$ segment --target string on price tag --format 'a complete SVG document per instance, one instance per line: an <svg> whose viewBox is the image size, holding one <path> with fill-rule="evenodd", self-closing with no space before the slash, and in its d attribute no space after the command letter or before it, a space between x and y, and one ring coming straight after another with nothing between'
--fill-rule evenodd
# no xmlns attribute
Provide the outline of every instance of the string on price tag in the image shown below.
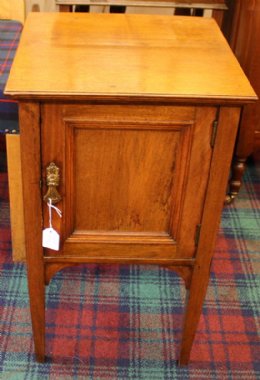
<svg viewBox="0 0 260 380"><path fill-rule="evenodd" d="M53 229L52 224L52 208L56 211L60 218L62 217L62 212L56 206L52 205L52 202L50 198L49 199L47 205L48 205L49 217L49 228L47 228L43 230L42 239L42 246L46 248L52 249L57 251L59 250L60 242L60 236L57 231Z"/></svg>

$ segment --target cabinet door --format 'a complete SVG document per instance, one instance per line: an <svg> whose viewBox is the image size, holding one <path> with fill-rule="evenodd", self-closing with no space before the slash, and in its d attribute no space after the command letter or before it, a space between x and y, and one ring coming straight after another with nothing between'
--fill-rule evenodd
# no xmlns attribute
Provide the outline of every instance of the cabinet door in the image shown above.
<svg viewBox="0 0 260 380"><path fill-rule="evenodd" d="M173 260L193 257L195 253L195 239L196 227L200 223L212 152L210 144L212 126L217 109L208 107L152 106L128 105L44 104L41 109L42 119L42 161L43 195L46 191L46 167L53 161L60 169L61 182L59 188L62 199L57 205L63 212L62 220L53 212L53 225L61 236L61 247L59 252L45 249L45 255L52 256L87 258L87 261L113 262L158 262L168 264ZM47 207L44 205L44 227L49 226Z"/></svg>

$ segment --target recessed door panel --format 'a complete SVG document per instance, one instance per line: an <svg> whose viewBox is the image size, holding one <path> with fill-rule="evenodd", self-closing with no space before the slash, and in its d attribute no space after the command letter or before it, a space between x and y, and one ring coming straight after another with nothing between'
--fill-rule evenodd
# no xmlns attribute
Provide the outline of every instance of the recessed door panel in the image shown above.
<svg viewBox="0 0 260 380"><path fill-rule="evenodd" d="M69 128L73 128L74 164L71 171L73 178L74 189L69 189L75 193L75 219L73 228L75 232L93 231L140 232L162 232L169 233L170 215L178 148L180 141L180 131L165 130L165 131L141 129L137 130L127 129L89 129L85 126L79 128L75 125Z"/></svg>

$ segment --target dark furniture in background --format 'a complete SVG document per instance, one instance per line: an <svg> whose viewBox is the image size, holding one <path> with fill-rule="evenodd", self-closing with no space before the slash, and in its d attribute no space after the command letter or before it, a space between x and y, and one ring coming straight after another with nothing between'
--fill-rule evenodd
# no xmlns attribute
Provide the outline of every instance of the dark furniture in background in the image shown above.
<svg viewBox="0 0 260 380"><path fill-rule="evenodd" d="M225 32L230 44L242 67L259 97L260 95L260 0L237 0L228 2L229 10L224 21ZM242 179L246 166L246 162L249 156L256 156L260 151L260 99L258 101L245 107L241 118L240 125L231 171L230 188L227 202L231 203L238 193L242 183Z"/></svg>

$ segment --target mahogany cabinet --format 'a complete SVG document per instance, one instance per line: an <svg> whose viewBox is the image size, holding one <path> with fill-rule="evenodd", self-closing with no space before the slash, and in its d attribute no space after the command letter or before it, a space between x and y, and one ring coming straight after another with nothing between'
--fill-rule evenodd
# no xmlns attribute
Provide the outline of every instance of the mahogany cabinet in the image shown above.
<svg viewBox="0 0 260 380"><path fill-rule="evenodd" d="M29 291L36 356L39 361L44 361L45 287L55 273L63 268L81 263L127 263L160 265L177 271L183 279L188 293L179 361L181 365L187 364L207 287L213 250L225 194L229 169L242 105L255 100L256 96L214 20L210 19L165 16L55 13L57 14L29 14L5 92L19 101L25 228ZM62 218L52 211L52 226L60 236L60 248L56 250L42 247L42 230L49 227L48 198L62 211Z"/></svg>

